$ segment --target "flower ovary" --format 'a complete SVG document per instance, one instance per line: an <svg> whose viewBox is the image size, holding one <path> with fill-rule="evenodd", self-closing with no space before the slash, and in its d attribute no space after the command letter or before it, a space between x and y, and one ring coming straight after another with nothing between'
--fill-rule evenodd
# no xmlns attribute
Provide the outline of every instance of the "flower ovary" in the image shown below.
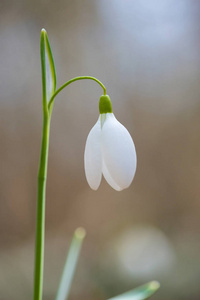
<svg viewBox="0 0 200 300"><path fill-rule="evenodd" d="M99 104L99 110L100 114L108 113L112 113L112 104L109 96L107 95L103 95L100 97Z"/></svg>

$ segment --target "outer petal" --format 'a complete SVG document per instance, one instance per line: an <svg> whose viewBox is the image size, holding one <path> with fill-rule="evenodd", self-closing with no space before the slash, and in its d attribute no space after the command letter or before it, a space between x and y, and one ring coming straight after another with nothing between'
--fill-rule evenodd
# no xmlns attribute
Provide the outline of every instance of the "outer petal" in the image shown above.
<svg viewBox="0 0 200 300"><path fill-rule="evenodd" d="M101 145L101 127L100 116L97 122L91 130L87 138L86 143L84 157L84 162L86 178L88 182L88 183L92 189L97 190L100 184L102 175L102 166Z"/></svg>
<svg viewBox="0 0 200 300"><path fill-rule="evenodd" d="M136 153L134 144L132 139L129 133L125 127L118 121L112 113L106 113L106 119L103 125L102 132L102 157L108 171L112 180L121 190L127 188L131 183L134 177L136 169L137 161Z"/></svg>
<svg viewBox="0 0 200 300"><path fill-rule="evenodd" d="M122 190L115 182L111 176L106 166L104 160L103 162L103 167L102 169L103 175L106 180L110 185L112 188L118 191L121 191Z"/></svg>

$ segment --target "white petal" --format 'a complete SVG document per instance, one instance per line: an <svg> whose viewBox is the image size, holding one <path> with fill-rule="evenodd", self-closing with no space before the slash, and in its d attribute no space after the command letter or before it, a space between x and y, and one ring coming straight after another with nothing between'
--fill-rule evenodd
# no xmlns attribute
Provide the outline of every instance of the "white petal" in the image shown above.
<svg viewBox="0 0 200 300"><path fill-rule="evenodd" d="M106 166L104 161L103 160L103 165L102 169L103 175L106 180L110 185L112 188L118 191L121 191L122 190L115 182L111 176Z"/></svg>
<svg viewBox="0 0 200 300"><path fill-rule="evenodd" d="M108 172L113 180L117 186L119 186L121 190L128 187L131 183L134 177L136 169L137 161L136 153L134 144L132 139L129 133L125 127L118 121L112 113L107 113L106 118L102 130L102 157L104 161L107 168Z"/></svg>
<svg viewBox="0 0 200 300"><path fill-rule="evenodd" d="M85 172L88 183L92 189L97 190L100 184L102 175L102 166L101 145L101 129L100 116L97 122L91 130L88 135L85 148L84 159Z"/></svg>

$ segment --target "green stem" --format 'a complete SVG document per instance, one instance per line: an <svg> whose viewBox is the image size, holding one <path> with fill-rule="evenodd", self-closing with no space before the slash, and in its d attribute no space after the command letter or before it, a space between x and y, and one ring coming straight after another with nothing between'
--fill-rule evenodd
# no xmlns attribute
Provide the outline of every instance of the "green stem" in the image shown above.
<svg viewBox="0 0 200 300"><path fill-rule="evenodd" d="M35 275L34 282L34 300L41 300L42 298L43 276L44 254L45 227L45 205L46 183L47 171L48 149L49 144L50 122L50 117L44 117L43 122L43 129L41 149L40 163L39 167L38 178L38 185L37 208L36 240L35 251L35 272L34 277Z"/></svg>
<svg viewBox="0 0 200 300"><path fill-rule="evenodd" d="M73 78L64 84L54 93L49 101L48 106L48 110L51 111L51 109L54 99L60 91L64 89L67 86L73 82L80 80L82 80L87 79L96 81L103 89L104 95L106 95L106 89L104 85L103 85L101 81L100 81L94 77L90 76L81 76Z"/></svg>

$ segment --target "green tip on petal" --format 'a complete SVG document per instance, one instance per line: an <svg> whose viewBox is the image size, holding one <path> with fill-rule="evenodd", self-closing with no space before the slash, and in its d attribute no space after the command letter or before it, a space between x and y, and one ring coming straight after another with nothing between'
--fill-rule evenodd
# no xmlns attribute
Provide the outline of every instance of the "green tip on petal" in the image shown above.
<svg viewBox="0 0 200 300"><path fill-rule="evenodd" d="M112 113L112 104L109 96L107 95L103 95L100 97L99 104L99 110L100 114L111 113Z"/></svg>

